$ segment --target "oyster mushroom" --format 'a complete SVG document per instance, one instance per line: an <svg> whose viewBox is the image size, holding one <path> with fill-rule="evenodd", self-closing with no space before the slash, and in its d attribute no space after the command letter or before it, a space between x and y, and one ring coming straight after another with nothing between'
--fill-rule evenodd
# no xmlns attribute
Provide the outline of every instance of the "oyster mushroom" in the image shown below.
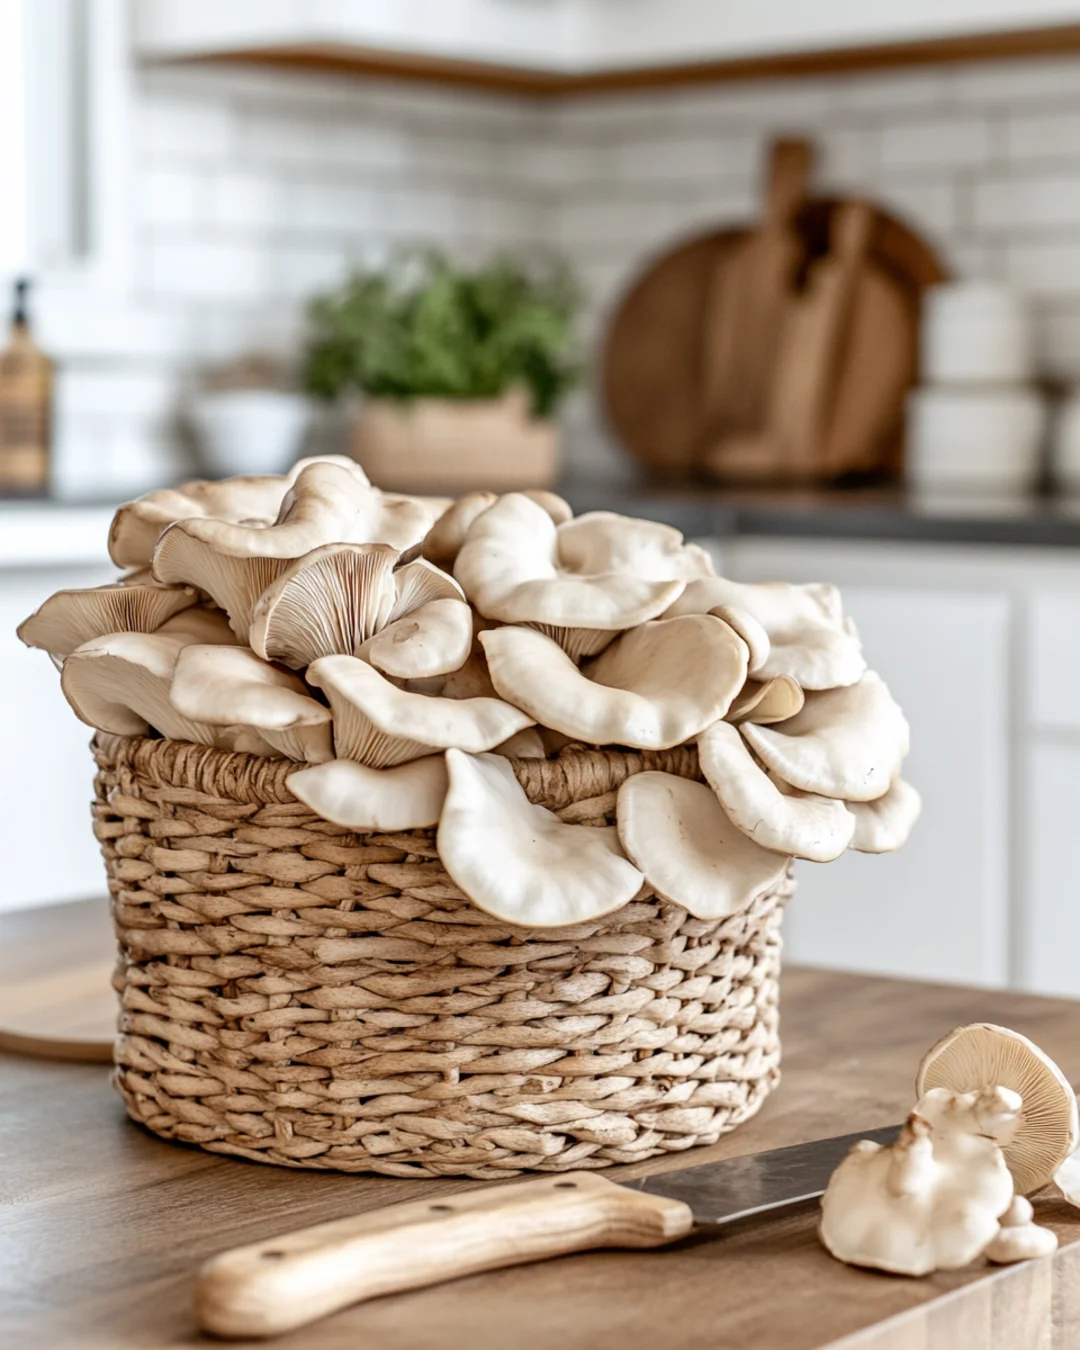
<svg viewBox="0 0 1080 1350"><path fill-rule="evenodd" d="M579 574L562 562L558 531L574 527L576 520L558 528L542 506L520 493L505 495L473 521L454 564L454 574L471 602L484 617L508 624L531 625L554 638L575 658L600 652L617 633L656 617L673 603L685 584L682 580L654 580L625 571Z"/></svg>
<svg viewBox="0 0 1080 1350"><path fill-rule="evenodd" d="M362 660L347 655L321 657L308 668L307 681L325 692L333 709L335 752L339 759L349 759L377 768L389 767L454 746L474 753L491 749L534 721L526 713L498 699L432 697L403 690Z"/></svg>
<svg viewBox="0 0 1080 1350"><path fill-rule="evenodd" d="M435 522L422 542L420 553L426 558L444 568L451 568L474 520L498 500L498 495L492 492L474 491L457 498ZM522 495L528 497L545 510L556 526L571 519L573 514L567 502L556 494L542 489L523 490Z"/></svg>
<svg viewBox="0 0 1080 1350"><path fill-rule="evenodd" d="M716 571L706 550L695 544L687 544L681 532L670 526L652 521L628 517L606 511L592 511L561 524L556 533L558 566L575 574L588 575L620 573L656 581L713 577Z"/></svg>
<svg viewBox="0 0 1080 1350"><path fill-rule="evenodd" d="M214 726L238 726L254 729L269 746L288 759L319 764L333 759L330 710L310 696L302 680L262 660L250 649L236 646L194 645L184 648L177 657L168 696L175 710L192 721Z"/></svg>
<svg viewBox="0 0 1080 1350"><path fill-rule="evenodd" d="M1000 1230L984 1250L984 1254L989 1261L995 1264L1010 1264L1021 1261L1040 1258L1050 1255L1058 1248L1058 1236L1051 1230L1034 1223L1032 1206L1024 1196L1015 1195L1007 1211L1000 1217Z"/></svg>
<svg viewBox="0 0 1080 1350"><path fill-rule="evenodd" d="M231 749L237 748L238 729L214 726L185 717L171 705L169 691L177 661L186 644L184 638L159 634L114 633L79 647L65 659L61 675L61 689L79 719L103 732L142 737L152 728L164 737ZM243 747L255 753L272 753L270 747L256 736L247 736Z"/></svg>
<svg viewBox="0 0 1080 1350"><path fill-rule="evenodd" d="M756 621L768 636L770 646L766 659L752 670L755 677L764 680L777 675L790 675L804 690L823 690L856 683L867 668L856 633L847 630L835 587L778 583L746 584L715 576L689 581L682 594L672 604L663 617L710 612L720 606L738 608Z"/></svg>
<svg viewBox="0 0 1080 1350"><path fill-rule="evenodd" d="M849 847L856 851L867 853L881 853L895 851L905 843L921 811L921 798L916 789L898 777L883 796L869 802L848 802L845 807L855 818L855 828Z"/></svg>
<svg viewBox="0 0 1080 1350"><path fill-rule="evenodd" d="M294 669L302 669L321 657L334 654L357 655L364 643L396 620L438 599L452 599L461 607L455 636L467 621L471 640L471 619L456 581L423 559L398 567L399 552L383 543L347 544L331 543L317 547L292 561L258 598L251 617L250 643L263 659L280 661ZM449 670L460 647L460 639L449 653L440 652ZM468 642L457 664L461 665L468 653ZM441 669L422 672L436 675ZM433 621L433 640L438 619Z"/></svg>
<svg viewBox="0 0 1080 1350"><path fill-rule="evenodd" d="M644 881L640 872L623 855L615 828L566 824L545 808L530 803L505 758L488 754L472 756L454 748L446 752L449 786L438 829L437 844L442 864L456 885L482 910L508 922L537 929L579 923L616 910L634 898Z"/></svg>
<svg viewBox="0 0 1080 1350"><path fill-rule="evenodd" d="M1030 1194L1048 1183L1078 1143L1077 1103L1073 1089L1057 1065L1026 1037L1010 1029L991 1024L979 1023L957 1028L930 1049L919 1066L915 1090L920 1097L933 1088L946 1087L956 1092L971 1092L997 1083L1020 1094L1024 1109L1014 1138L1004 1145L1005 1158L1019 1194Z"/></svg>
<svg viewBox="0 0 1080 1350"><path fill-rule="evenodd" d="M246 641L256 601L293 560L325 544L357 540L388 544L400 550L416 540L427 526L424 508L403 499L392 503L340 465L319 461L304 468L284 496L278 521L270 526L231 523L217 519L183 519L166 528L155 550L153 568L158 580L196 584L226 610L236 634Z"/></svg>
<svg viewBox="0 0 1080 1350"><path fill-rule="evenodd" d="M472 611L465 601L452 598L442 598L429 601L392 622L360 646L356 654L388 675L401 680L430 678L457 672L468 660L473 643Z"/></svg>
<svg viewBox="0 0 1080 1350"><path fill-rule="evenodd" d="M770 727L747 722L739 728L761 761L775 776L803 791L854 802L871 801L884 795L896 778L909 747L909 727L901 711L878 674L868 671L856 684L807 694L803 709L790 720Z"/></svg>
<svg viewBox="0 0 1080 1350"><path fill-rule="evenodd" d="M748 722L764 725L786 721L796 715L804 707L805 699L803 691L794 680L787 676L775 676L763 683L750 679L728 709L726 720L733 724Z"/></svg>
<svg viewBox="0 0 1080 1350"><path fill-rule="evenodd" d="M431 755L389 768L374 768L349 760L337 759L295 772L286 779L287 785L297 798L324 819L352 830L388 832L426 828L438 823L449 782L443 755Z"/></svg>
<svg viewBox="0 0 1080 1350"><path fill-rule="evenodd" d="M974 1260L998 1234L999 1216L1007 1210L1012 1196L1012 1182L1000 1145L1016 1129L1021 1109L1021 1097L1007 1088L997 1087L964 1094L938 1089L921 1100L908 1118L895 1145L884 1146L868 1141L857 1142L833 1174L822 1198L819 1235L831 1255L846 1263L914 1276L960 1268Z"/></svg>
<svg viewBox="0 0 1080 1350"><path fill-rule="evenodd" d="M478 634L493 684L502 697L527 711L538 724L583 742L662 750L684 743L722 716L745 681L747 648L729 626L709 614L652 622L624 632L604 653L580 669L555 641L527 627L502 627Z"/></svg>
<svg viewBox="0 0 1080 1350"><path fill-rule="evenodd" d="M850 845L857 822L843 802L792 790L783 793L752 757L738 731L726 721L718 721L704 731L698 739L699 765L726 816L749 838L765 849L816 862L828 862L840 856Z"/></svg>
<svg viewBox="0 0 1080 1350"><path fill-rule="evenodd" d="M704 784L668 773L647 771L627 777L619 789L617 799L617 827L622 849L658 894L702 919L718 919L737 913L777 885L786 873L788 858L766 850L738 830L726 816L713 792Z"/></svg>
<svg viewBox="0 0 1080 1350"><path fill-rule="evenodd" d="M92 588L57 591L17 628L17 636L28 646L43 649L61 660L84 643L113 632L153 632L174 615L196 604L197 596L191 587L125 581Z"/></svg>

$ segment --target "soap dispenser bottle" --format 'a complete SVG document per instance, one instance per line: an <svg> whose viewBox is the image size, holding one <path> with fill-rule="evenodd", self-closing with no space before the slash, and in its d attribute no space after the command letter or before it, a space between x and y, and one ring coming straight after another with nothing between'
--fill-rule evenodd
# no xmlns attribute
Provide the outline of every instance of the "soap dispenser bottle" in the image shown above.
<svg viewBox="0 0 1080 1350"><path fill-rule="evenodd" d="M49 484L49 456L53 365L33 340L27 305L28 279L16 280L9 342L0 353L0 495L45 495Z"/></svg>

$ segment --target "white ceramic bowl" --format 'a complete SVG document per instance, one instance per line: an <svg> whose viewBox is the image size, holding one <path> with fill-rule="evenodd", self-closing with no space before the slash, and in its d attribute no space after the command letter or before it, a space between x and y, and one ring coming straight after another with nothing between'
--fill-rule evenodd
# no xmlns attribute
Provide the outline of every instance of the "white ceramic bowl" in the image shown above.
<svg viewBox="0 0 1080 1350"><path fill-rule="evenodd" d="M924 387L911 391L907 406L907 477L915 488L958 487L999 491L1029 491L1038 481L1046 413L1045 404L1036 392L1024 389L951 389Z"/></svg>
<svg viewBox="0 0 1080 1350"><path fill-rule="evenodd" d="M1019 296L1008 288L987 283L960 283L935 287L924 298L921 357L923 382L930 384L1025 384L1032 376L1032 335L1029 315Z"/></svg>
<svg viewBox="0 0 1080 1350"><path fill-rule="evenodd" d="M272 390L227 390L202 393L194 398L190 406L190 418L196 432L205 469L215 476L275 473L282 472L298 458L310 422L311 410L308 400L298 394Z"/></svg>

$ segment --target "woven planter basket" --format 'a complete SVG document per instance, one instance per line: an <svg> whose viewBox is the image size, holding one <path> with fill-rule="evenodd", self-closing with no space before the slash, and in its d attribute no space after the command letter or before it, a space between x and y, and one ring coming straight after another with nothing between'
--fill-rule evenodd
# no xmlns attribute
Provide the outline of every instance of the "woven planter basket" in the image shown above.
<svg viewBox="0 0 1080 1350"><path fill-rule="evenodd" d="M123 1001L115 1080L131 1117L163 1136L269 1164L395 1175L506 1177L521 1171L605 1167L712 1142L754 1114L778 1079L778 987L781 912L795 885L791 879L738 915L719 922L699 920L649 892L614 914L572 927L530 931L488 916L464 898L440 866L433 828L394 835L357 835L314 816L284 785L295 764L177 742L98 735L95 828L106 859L120 956L115 983ZM647 767L697 777L696 753L683 749L662 753L568 752L555 761L510 761L528 796L574 823L612 824L615 790L626 777Z"/></svg>

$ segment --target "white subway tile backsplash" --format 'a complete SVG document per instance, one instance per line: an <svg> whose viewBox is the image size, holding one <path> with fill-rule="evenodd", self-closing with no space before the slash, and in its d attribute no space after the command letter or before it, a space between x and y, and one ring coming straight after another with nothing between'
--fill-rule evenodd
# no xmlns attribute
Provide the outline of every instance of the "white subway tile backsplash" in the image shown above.
<svg viewBox="0 0 1080 1350"><path fill-rule="evenodd" d="M145 157L155 161L169 163L176 158L193 158L203 160L223 160L234 152L236 124L232 109L226 102L150 96L142 101L134 125L139 149Z"/></svg>
<svg viewBox="0 0 1080 1350"><path fill-rule="evenodd" d="M1038 299L1073 298L1080 297L1080 237L1074 229L1066 233L1065 237L1049 238L1037 242L1009 243L1004 247L1005 276L1008 281L1026 295Z"/></svg>
<svg viewBox="0 0 1080 1350"><path fill-rule="evenodd" d="M990 231L1025 231L1080 225L1080 173L1057 172L1052 174L1021 174L991 178L974 185L974 215L976 227Z"/></svg>
<svg viewBox="0 0 1080 1350"><path fill-rule="evenodd" d="M882 127L880 147L881 164L884 171L919 168L968 167L983 163L989 158L991 147L991 127L988 118L975 116L946 116L906 121L891 119Z"/></svg>
<svg viewBox="0 0 1080 1350"><path fill-rule="evenodd" d="M982 106L999 105L1043 104L1071 99L1080 99L1080 62L1073 56L1059 57L1042 57L1006 62L998 61L957 67L952 79L952 96L960 103Z"/></svg>
<svg viewBox="0 0 1080 1350"><path fill-rule="evenodd" d="M252 242L234 243L208 239L187 241L151 239L145 246L145 287L150 296L171 301L255 301L269 290L274 293L267 252Z"/></svg>
<svg viewBox="0 0 1080 1350"><path fill-rule="evenodd" d="M191 168L169 168L149 167L137 180L138 210L142 224L150 226L189 227L195 225L204 216L207 191L207 179L205 175Z"/></svg>
<svg viewBox="0 0 1080 1350"><path fill-rule="evenodd" d="M872 116L906 110L925 114L948 106L952 96L952 73L940 68L909 71L873 72L835 81L834 107L841 113L855 112Z"/></svg>
<svg viewBox="0 0 1080 1350"><path fill-rule="evenodd" d="M1077 106L1041 111L1031 111L1007 117L1004 126L1005 153L1009 159L1018 163L1055 159L1080 160L1080 89L1077 89Z"/></svg>

